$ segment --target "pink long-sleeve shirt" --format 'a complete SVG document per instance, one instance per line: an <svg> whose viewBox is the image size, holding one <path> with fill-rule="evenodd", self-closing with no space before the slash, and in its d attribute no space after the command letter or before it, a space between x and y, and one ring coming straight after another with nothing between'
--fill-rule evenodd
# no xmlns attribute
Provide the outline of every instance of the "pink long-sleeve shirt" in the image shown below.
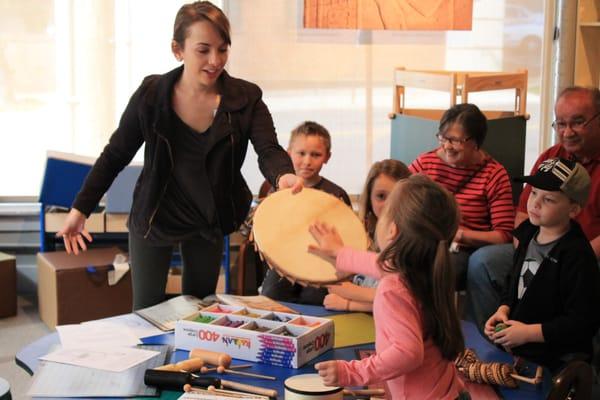
<svg viewBox="0 0 600 400"><path fill-rule="evenodd" d="M431 339L425 339L420 307L398 273L384 273L378 266L376 253L343 248L338 254L335 265L339 270L356 273L360 273L380 279L375 295L373 308L376 336L376 355L362 360L338 361L339 385L344 386L365 385L385 381L387 390L392 399L456 399L464 386L452 361L443 358L438 348Z"/></svg>

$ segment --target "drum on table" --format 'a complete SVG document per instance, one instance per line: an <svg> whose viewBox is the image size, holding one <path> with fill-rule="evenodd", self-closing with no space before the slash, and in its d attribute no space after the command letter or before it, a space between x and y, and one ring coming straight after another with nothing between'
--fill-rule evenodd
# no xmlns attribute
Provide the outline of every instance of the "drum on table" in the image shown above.
<svg viewBox="0 0 600 400"><path fill-rule="evenodd" d="M338 387L326 386L324 385L321 377L317 374L303 374L291 377L285 380L284 384L285 392L285 400L343 400L343 387Z"/></svg>

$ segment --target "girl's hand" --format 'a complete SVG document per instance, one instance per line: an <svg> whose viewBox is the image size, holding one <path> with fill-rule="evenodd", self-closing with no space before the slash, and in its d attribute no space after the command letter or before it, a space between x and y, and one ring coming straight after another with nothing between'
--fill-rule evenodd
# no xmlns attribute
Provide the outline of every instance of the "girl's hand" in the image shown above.
<svg viewBox="0 0 600 400"><path fill-rule="evenodd" d="M61 230L57 232L56 237L62 237L67 254L79 254L79 246L82 251L88 250L84 238L91 242L92 242L92 237L85 228L85 223L86 219L85 215L75 208L72 208L69 213Z"/></svg>
<svg viewBox="0 0 600 400"><path fill-rule="evenodd" d="M528 343L535 341L536 329L536 325L525 324L521 322L512 320L508 320L506 323L508 327L498 332L494 333L492 337L494 343L501 345L505 348L509 349Z"/></svg>
<svg viewBox="0 0 600 400"><path fill-rule="evenodd" d="M326 361L315 364L315 368L318 372L318 374L322 377L323 381L326 386L339 386L339 382L337 361Z"/></svg>
<svg viewBox="0 0 600 400"><path fill-rule="evenodd" d="M486 322L484 328L484 333L490 340L494 341L495 328L498 323L506 323L508 320L508 314L510 310L508 306L502 304L498 309Z"/></svg>
<svg viewBox="0 0 600 400"><path fill-rule="evenodd" d="M324 299L323 304L326 309L330 310L345 311L349 311L349 306L350 300L336 294L328 294Z"/></svg>
<svg viewBox="0 0 600 400"><path fill-rule="evenodd" d="M309 227L309 231L313 237L317 242L317 245L309 244L308 252L317 255L334 264L339 251L343 248L343 240L335 228L324 223L320 222L316 222Z"/></svg>
<svg viewBox="0 0 600 400"><path fill-rule="evenodd" d="M297 193L301 191L303 187L303 178L293 174L290 173L280 176L277 183L277 187L279 190L284 189L291 188L292 193Z"/></svg>
<svg viewBox="0 0 600 400"><path fill-rule="evenodd" d="M350 299L355 297L357 289L360 289L360 287L352 282L345 281L343 282L327 286L328 292L331 294L333 294Z"/></svg>

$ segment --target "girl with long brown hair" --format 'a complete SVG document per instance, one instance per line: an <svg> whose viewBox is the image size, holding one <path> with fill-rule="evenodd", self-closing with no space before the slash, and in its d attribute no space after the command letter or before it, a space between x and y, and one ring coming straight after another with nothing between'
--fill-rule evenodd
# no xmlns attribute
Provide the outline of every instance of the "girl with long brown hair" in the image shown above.
<svg viewBox="0 0 600 400"><path fill-rule="evenodd" d="M334 262L337 269L348 272L363 273L380 279L374 299L374 314L376 330L376 354L363 360L347 361L325 361L315 365L326 385L353 386L386 381L387 393L394 399L450 399L465 398L465 387L452 361L465 348L460 323L454 301L454 273L450 263L448 249L458 227L459 215L456 202L450 193L424 175L415 175L397 182L376 225L375 237L381 253L358 251L344 246L340 236L334 229L321 223L311 226L310 230L319 245L309 247L309 251Z"/></svg>

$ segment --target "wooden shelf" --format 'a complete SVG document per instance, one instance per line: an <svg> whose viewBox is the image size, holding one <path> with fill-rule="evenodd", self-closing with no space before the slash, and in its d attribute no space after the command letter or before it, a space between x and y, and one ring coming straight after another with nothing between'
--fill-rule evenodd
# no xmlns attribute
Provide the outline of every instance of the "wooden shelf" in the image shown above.
<svg viewBox="0 0 600 400"><path fill-rule="evenodd" d="M579 0L578 5L578 19L576 37L575 66L574 75L574 84L581 86L588 86L600 88L600 46L597 44L600 43L600 0Z"/></svg>

